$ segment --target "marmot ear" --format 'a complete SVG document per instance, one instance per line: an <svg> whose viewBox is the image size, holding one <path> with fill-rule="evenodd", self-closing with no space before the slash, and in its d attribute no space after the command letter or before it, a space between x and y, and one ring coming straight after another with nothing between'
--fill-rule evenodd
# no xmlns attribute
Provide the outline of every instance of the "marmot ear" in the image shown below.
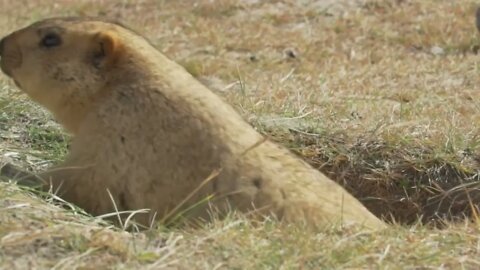
<svg viewBox="0 0 480 270"><path fill-rule="evenodd" d="M96 34L95 33L93 46L94 50L93 55L91 61L96 68L100 69L111 66L115 61L118 57L120 53L120 43L115 34L110 32L100 32Z"/></svg>

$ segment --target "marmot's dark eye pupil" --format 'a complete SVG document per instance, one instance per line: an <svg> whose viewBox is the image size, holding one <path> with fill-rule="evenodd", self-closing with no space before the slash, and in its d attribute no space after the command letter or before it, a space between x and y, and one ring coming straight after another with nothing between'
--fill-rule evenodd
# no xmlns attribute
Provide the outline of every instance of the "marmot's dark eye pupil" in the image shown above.
<svg viewBox="0 0 480 270"><path fill-rule="evenodd" d="M48 34L42 39L41 44L42 46L48 48L58 46L61 44L61 40L59 35L55 34Z"/></svg>

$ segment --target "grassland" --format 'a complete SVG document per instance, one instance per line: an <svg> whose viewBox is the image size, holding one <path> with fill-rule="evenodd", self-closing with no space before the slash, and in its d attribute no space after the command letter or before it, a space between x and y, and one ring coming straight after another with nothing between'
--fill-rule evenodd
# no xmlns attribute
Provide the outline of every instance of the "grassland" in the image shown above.
<svg viewBox="0 0 480 270"><path fill-rule="evenodd" d="M35 192L9 184L0 184L0 269L11 269L332 269L479 269L480 226L476 206L480 201L478 187L480 163L480 116L479 35L474 24L475 2L466 0L304 1L285 0L271 1L241 0L151 1L12 1L0 0L0 36L36 20L50 16L77 15L107 16L121 21L148 37L163 53L182 64L186 69L233 105L250 123L267 136L291 149L349 190L377 215L393 223L387 231L373 234L354 229L339 229L315 234L272 222L253 224L239 214L206 225L202 228L156 228L146 232L125 232L51 195L40 197ZM48 114L19 92L7 78L0 76L0 158L37 172L62 159L67 150L69 138Z"/></svg>

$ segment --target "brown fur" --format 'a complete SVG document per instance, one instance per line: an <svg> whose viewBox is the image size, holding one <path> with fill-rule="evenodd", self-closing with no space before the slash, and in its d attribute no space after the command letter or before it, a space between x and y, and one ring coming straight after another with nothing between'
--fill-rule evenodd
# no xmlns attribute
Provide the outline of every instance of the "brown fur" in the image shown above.
<svg viewBox="0 0 480 270"><path fill-rule="evenodd" d="M355 223L373 229L383 228L385 224L368 211L363 205L340 186L285 149L265 139L240 117L234 109L201 84L181 67L164 56L139 35L117 24L92 19L66 18L55 18L39 22L10 34L2 40L1 69L14 79L18 86L34 100L46 107L73 136L70 152L65 161L41 176L50 181L61 197L76 204L92 214L103 214L115 211L107 192L108 188L119 210L152 209L151 214L137 216L138 222L148 225L154 212L163 217L187 198L184 208L213 195L208 204L222 213L230 208L245 212L271 214L286 222L304 223L315 227ZM53 31L61 36L62 44L52 48L45 48L39 45L45 34ZM189 217L208 218L208 206L199 205L187 213Z"/></svg>

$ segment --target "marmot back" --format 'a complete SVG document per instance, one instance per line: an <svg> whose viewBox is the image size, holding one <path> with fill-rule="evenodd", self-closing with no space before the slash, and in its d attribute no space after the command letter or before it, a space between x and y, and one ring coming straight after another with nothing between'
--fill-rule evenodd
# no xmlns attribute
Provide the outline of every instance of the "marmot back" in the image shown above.
<svg viewBox="0 0 480 270"><path fill-rule="evenodd" d="M136 215L136 221L148 225L154 217L163 219L181 210L185 217L208 219L210 209L223 213L232 209L253 214L257 217L274 216L284 221L305 224L316 228L340 224L357 224L373 229L383 228L385 224L368 211L362 204L337 184L282 147L265 139L243 120L233 108L200 83L181 67L163 55L141 36L118 24L87 18L55 18L41 21L12 33L2 40L0 48L2 70L14 80L18 86L34 100L50 110L58 120L74 136L70 151L65 161L40 176L48 180L64 199L76 204L94 215L109 213L115 211L109 192L119 210L151 209L151 213Z"/></svg>

